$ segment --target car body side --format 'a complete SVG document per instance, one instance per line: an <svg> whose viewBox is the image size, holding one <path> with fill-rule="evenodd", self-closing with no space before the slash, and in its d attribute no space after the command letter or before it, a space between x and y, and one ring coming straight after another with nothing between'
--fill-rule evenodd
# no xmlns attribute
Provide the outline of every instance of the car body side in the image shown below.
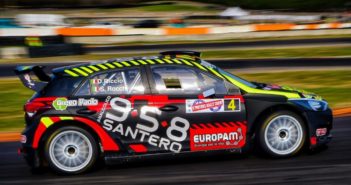
<svg viewBox="0 0 351 185"><path fill-rule="evenodd" d="M188 67L207 74L214 78L227 82L240 89L240 93L228 94L218 97L214 96L213 98L225 99L226 98L240 98L242 109L241 113L236 113L235 124L245 124L245 145L239 148L214 150L217 151L243 152L250 146L256 135L258 129L267 115L279 110L288 110L297 114L303 119L308 131L306 145L311 148L327 143L330 139L330 134L329 132L332 128L332 113L330 109L323 111L312 111L290 102L288 98L300 98L299 93L291 92L269 91L248 87L232 78L226 76L216 69L208 70L202 70L200 66L193 65ZM50 109L41 113L39 112L32 117L26 116L26 128L21 134L26 138L22 145L22 150L28 163L34 167L38 167L44 163L42 150L44 144L56 129L68 125L76 125L85 129L91 133L101 145L102 154L107 162L113 162L113 159L122 159L128 157L139 157L148 156L147 153L137 153L131 150L112 133L103 128L103 124L88 115L84 116L76 113L75 109L60 110ZM166 97L166 101L172 99L169 95L159 94L155 88L153 77L150 71L151 65L139 65L121 68L113 69L108 70L111 71L132 68L140 69L142 75L141 77L143 85L146 87L144 95L138 95L122 96L128 99L140 98L142 96L141 101L145 101L152 96L157 96L161 99ZM75 94L90 77L74 77L67 75L56 75L54 80L61 80L78 84L69 94L60 94L53 96L45 94L42 98L40 92L33 96L32 100L42 99L53 102L57 97L76 98ZM321 137L316 137L316 128L327 128L328 133ZM155 151L151 154L159 155L172 153L167 151L159 152ZM190 99L202 99L201 94L192 96ZM205 151L193 151L190 153L201 153ZM184 95L177 99L188 99ZM105 97L99 99L99 103L104 101ZM216 115L213 114L209 117L215 119ZM190 150L187 151L179 153L189 153ZM166 64L170 66L179 64ZM157 101L154 97L151 101ZM172 98L177 100L176 95ZM91 96L85 97L90 98Z"/></svg>

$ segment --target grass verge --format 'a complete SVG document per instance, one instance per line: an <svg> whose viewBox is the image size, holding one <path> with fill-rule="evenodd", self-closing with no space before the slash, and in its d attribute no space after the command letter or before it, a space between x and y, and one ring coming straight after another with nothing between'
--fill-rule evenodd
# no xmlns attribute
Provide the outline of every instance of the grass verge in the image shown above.
<svg viewBox="0 0 351 185"><path fill-rule="evenodd" d="M258 73L254 74L236 73L240 76L248 80L287 85L311 91L323 96L330 104L332 108L351 107L351 98L349 95L351 91L351 70L336 70L334 71L329 70L325 71L300 71L296 72ZM0 131L18 131L22 129L24 121L23 118L23 104L30 98L33 93L32 91L25 88L17 78L2 78L0 81L0 85L3 89L0 93L0 104L2 105L0 108Z"/></svg>

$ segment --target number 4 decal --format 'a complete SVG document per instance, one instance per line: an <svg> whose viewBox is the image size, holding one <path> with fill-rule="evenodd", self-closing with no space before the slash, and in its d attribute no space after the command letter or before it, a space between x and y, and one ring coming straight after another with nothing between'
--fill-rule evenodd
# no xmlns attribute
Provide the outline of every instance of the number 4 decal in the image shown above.
<svg viewBox="0 0 351 185"><path fill-rule="evenodd" d="M224 107L225 111L240 111L241 107L240 109L240 100L239 98L236 98L232 99L225 99L224 102Z"/></svg>

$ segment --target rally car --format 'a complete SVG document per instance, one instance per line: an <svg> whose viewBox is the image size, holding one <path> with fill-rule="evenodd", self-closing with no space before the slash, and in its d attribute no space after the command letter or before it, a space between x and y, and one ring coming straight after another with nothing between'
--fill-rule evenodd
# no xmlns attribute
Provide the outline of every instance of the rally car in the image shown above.
<svg viewBox="0 0 351 185"><path fill-rule="evenodd" d="M305 91L288 87L247 81L201 59L199 52L185 51L166 51L157 56L145 57L121 58L94 63L86 63L53 69L49 76L41 66L19 66L14 70L25 86L35 91L34 96L24 105L26 126L21 137L22 146L20 150L30 166L35 168L47 166L59 173L76 174L92 169L97 162L102 160L107 164L112 164L117 161L156 156L171 156L181 154L212 154L220 152L244 152L255 146L268 156L278 158L294 156L304 148L315 148L326 144L331 138L330 131L332 127L332 113L326 101L319 96Z"/></svg>

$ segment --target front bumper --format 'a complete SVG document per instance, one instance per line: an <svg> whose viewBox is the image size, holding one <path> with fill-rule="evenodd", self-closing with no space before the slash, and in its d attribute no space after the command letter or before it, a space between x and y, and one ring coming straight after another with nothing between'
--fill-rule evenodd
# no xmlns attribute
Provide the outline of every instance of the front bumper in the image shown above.
<svg viewBox="0 0 351 185"><path fill-rule="evenodd" d="M327 109L326 111L306 111L304 115L305 115L305 118L308 123L308 133L310 140L310 148L316 148L325 145L330 142L332 138L331 131L333 127L333 117L331 109ZM326 130L322 132L322 133L318 131L321 130Z"/></svg>

